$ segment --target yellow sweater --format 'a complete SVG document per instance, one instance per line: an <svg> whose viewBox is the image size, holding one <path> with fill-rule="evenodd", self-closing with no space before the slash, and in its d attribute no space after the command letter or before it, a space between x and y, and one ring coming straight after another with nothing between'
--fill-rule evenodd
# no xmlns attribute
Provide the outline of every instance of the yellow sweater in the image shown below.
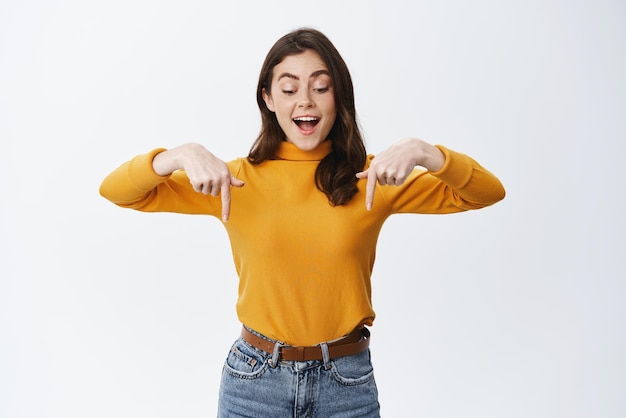
<svg viewBox="0 0 626 418"><path fill-rule="evenodd" d="M305 152L286 142L281 145L277 159L253 166L244 157L227 163L232 174L246 184L240 188L232 188L230 220L224 224L230 239L234 261L239 278L237 313L241 322L269 337L293 345L311 345L341 337L358 326L371 325L375 315L372 305L370 281L379 231L388 216L395 213L449 213L479 208L495 203L504 197L504 190L499 180L469 157L440 146L446 158L445 166L436 173L417 169L402 186L377 186L372 211L365 210L365 180L359 180L359 191L347 205L335 207L330 205L326 196L315 187L314 174L319 161L330 152L331 142L326 142L313 151ZM221 218L221 201L219 197L207 196L193 190L183 170L168 176L159 176L153 171L151 163L155 155L164 149L157 149L147 154L138 156L112 172L103 182L100 189L102 195L117 205L144 211L161 211L211 215Z"/></svg>

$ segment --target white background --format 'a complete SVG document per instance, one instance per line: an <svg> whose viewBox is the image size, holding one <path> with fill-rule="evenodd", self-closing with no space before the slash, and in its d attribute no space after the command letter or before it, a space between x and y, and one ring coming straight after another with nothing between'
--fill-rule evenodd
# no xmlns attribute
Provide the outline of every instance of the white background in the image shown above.
<svg viewBox="0 0 626 418"><path fill-rule="evenodd" d="M468 153L500 177L509 193L503 202L481 211L447 216L392 216L383 230L373 280L376 318L372 346L383 417L616 418L626 416L626 306L624 159L626 155L626 5L619 0L571 1L261 1L257 2L1 0L0 5L0 418L134 417L214 417L222 362L240 329L235 316L236 282L227 236L217 219L170 214L144 214L118 208L99 196L98 186L106 174L125 160L158 146L171 147L187 141L201 142L225 160L246 155L261 123L254 98L258 72L267 50L282 34L301 26L314 26L327 34L341 52L353 72L359 116L371 154L406 136L415 136Z"/></svg>

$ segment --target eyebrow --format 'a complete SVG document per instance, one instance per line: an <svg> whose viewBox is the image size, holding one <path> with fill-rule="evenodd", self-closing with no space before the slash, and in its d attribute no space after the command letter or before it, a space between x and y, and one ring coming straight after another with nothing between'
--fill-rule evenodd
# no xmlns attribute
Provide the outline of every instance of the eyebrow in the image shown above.
<svg viewBox="0 0 626 418"><path fill-rule="evenodd" d="M329 72L326 70L321 69L323 70L314 71L309 77L310 78L315 78L321 75L326 75L330 76ZM285 72L279 75L278 80L283 79L281 78L286 77L295 80L299 80L301 79L297 76L293 74Z"/></svg>

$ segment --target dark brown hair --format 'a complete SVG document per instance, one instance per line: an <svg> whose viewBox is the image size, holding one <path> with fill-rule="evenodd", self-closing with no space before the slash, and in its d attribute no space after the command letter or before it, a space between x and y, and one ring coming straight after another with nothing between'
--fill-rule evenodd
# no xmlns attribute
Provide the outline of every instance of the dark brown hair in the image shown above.
<svg viewBox="0 0 626 418"><path fill-rule="evenodd" d="M281 142L286 138L277 120L275 114L267 108L263 95L264 91L269 94L275 66L283 61L285 57L302 53L308 50L313 50L320 56L328 68L333 88L337 117L327 139L332 141L332 151L321 160L316 170L315 181L319 190L326 194L331 204L336 206L347 204L358 191L356 173L363 169L366 158L365 146L357 123L352 79L346 64L337 50L328 38L319 31L308 28L302 28L289 33L278 40L269 51L261 69L257 90L257 102L261 113L262 121L261 130L248 155L248 160L255 165L274 158Z"/></svg>

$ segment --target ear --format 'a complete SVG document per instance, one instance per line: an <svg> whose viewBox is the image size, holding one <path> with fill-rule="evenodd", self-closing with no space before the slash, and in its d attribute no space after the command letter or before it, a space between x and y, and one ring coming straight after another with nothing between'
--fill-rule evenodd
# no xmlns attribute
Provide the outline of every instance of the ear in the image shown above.
<svg viewBox="0 0 626 418"><path fill-rule="evenodd" d="M275 110L272 98L270 94L269 95L265 89L264 88L262 92L263 98L267 107L271 112L275 112Z"/></svg>

